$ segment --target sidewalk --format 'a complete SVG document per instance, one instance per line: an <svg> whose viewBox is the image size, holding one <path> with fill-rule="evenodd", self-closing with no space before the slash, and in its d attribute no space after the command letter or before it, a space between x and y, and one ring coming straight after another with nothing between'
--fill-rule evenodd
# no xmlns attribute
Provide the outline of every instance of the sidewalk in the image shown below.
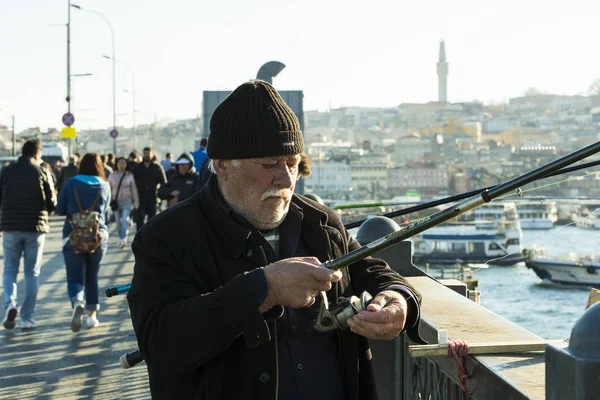
<svg viewBox="0 0 600 400"><path fill-rule="evenodd" d="M66 277L61 247L61 234L64 217L51 217L51 233L47 234L35 318L39 324L36 330L22 331L19 326L12 330L7 330L0 326L0 399L58 399L62 400L81 399L150 399L146 365L142 363L126 371L120 367L119 358L123 353L138 349L129 315L128 305L124 295L108 298L104 294L106 287L130 283L133 270L133 256L130 249L121 250L114 244L116 236L112 226L108 252L101 267L99 280L101 309L97 315L102 324L97 329L87 330L84 326L80 332L74 334L69 327L72 311L66 291ZM23 270L21 266L18 282L18 294L20 303L24 298ZM129 242L134 237L130 231ZM2 261L0 272L5 268Z"/></svg>

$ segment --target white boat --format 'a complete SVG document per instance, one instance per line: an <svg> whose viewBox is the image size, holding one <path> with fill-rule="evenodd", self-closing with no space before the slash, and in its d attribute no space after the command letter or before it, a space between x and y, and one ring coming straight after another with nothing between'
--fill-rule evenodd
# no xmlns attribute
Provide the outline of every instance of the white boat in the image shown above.
<svg viewBox="0 0 600 400"><path fill-rule="evenodd" d="M490 221L493 223L496 228L499 221L519 221L519 229L520 227L520 221L515 202L502 201L500 202L493 202L482 205L472 210L473 220L476 221Z"/></svg>
<svg viewBox="0 0 600 400"><path fill-rule="evenodd" d="M429 263L433 264L478 263L485 263L489 261L493 264L502 265L512 265L524 261L522 242L522 233L518 220L502 220L500 221L485 221L457 222L434 227L414 237L413 241L414 245L413 258L417 264Z"/></svg>
<svg viewBox="0 0 600 400"><path fill-rule="evenodd" d="M575 224L577 227L593 229L600 229L600 209L596 208L593 212L586 208L580 211L574 216Z"/></svg>
<svg viewBox="0 0 600 400"><path fill-rule="evenodd" d="M537 274L539 278L545 281L554 283L570 285L575 285L600 288L600 256L596 255L579 256L575 253L570 253L555 257L548 257L544 249L537 249L529 252L526 262L527 267L531 269Z"/></svg>
<svg viewBox="0 0 600 400"><path fill-rule="evenodd" d="M538 200L536 201L519 201L517 204L517 209L521 226L521 228L525 230L530 229L549 229L553 228L558 219L556 203L554 201L542 200L543 201Z"/></svg>

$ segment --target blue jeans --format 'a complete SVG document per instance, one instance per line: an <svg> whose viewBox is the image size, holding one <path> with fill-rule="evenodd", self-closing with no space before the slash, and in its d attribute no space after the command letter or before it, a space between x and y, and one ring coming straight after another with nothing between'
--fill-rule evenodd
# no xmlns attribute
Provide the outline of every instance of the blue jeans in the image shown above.
<svg viewBox="0 0 600 400"><path fill-rule="evenodd" d="M103 237L101 247L92 253L84 254L76 254L73 249L69 241L63 248L63 255L65 260L67 280L67 289L69 297L72 303L76 301L84 302L84 296L86 303L85 308L89 311L96 311L100 309L99 300L98 273L102 261L107 251L108 237L108 232L101 232Z"/></svg>
<svg viewBox="0 0 600 400"><path fill-rule="evenodd" d="M129 201L119 201L119 209L114 212L115 220L118 228L119 234L119 238L122 240L126 238L128 234L129 226L129 220L132 208L133 203L130 199Z"/></svg>
<svg viewBox="0 0 600 400"><path fill-rule="evenodd" d="M45 233L32 232L8 231L3 233L4 267L3 279L4 297L4 305L5 309L12 303L17 304L17 277L19 270L21 255L24 254L24 271L26 290L25 300L21 309L21 316L23 320L28 320L33 318L37 297L39 285L39 276L41 268L45 237Z"/></svg>

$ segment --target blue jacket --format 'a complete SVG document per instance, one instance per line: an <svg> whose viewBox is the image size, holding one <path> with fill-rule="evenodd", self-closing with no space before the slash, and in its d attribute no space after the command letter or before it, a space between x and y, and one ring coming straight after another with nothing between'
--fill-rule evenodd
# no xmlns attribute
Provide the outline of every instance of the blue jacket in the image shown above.
<svg viewBox="0 0 600 400"><path fill-rule="evenodd" d="M73 213L80 212L75 196L75 189L77 189L82 208L86 210L91 206L99 192L101 192L93 211L100 215L100 231L108 231L106 222L111 198L111 190L108 182L96 176L84 175L77 175L66 182L59 195L58 204L56 208L56 214L66 216L65 222L63 228L63 238L68 237L72 231L69 221Z"/></svg>
<svg viewBox="0 0 600 400"><path fill-rule="evenodd" d="M192 156L194 160L193 160L197 170L199 171L202 166L207 158L207 154L205 149L203 148L199 148L199 149L191 153Z"/></svg>

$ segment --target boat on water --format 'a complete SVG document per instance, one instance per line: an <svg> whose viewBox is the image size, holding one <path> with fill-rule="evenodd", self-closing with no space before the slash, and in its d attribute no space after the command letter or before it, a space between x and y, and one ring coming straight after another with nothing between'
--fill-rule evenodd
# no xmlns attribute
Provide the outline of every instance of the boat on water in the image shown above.
<svg viewBox="0 0 600 400"><path fill-rule="evenodd" d="M573 252L558 256L552 257L547 255L545 249L537 249L530 251L524 251L527 256L526 262L526 266L534 271L539 278L545 281L560 284L571 285L575 285L600 288L600 255L587 255L582 257Z"/></svg>
<svg viewBox="0 0 600 400"><path fill-rule="evenodd" d="M578 213L573 216L576 226L581 228L596 229L600 229L600 209L597 208L593 211L588 208L582 208Z"/></svg>
<svg viewBox="0 0 600 400"><path fill-rule="evenodd" d="M552 229L557 221L558 217L556 202L547 200L526 200L517 202L517 209L521 228L525 230L534 229Z"/></svg>
<svg viewBox="0 0 600 400"><path fill-rule="evenodd" d="M513 265L525 260L522 245L522 231L517 220L483 221L459 221L432 228L416 236L413 240L414 244L413 258L416 264L450 264L461 263L480 264L489 262L496 265Z"/></svg>

